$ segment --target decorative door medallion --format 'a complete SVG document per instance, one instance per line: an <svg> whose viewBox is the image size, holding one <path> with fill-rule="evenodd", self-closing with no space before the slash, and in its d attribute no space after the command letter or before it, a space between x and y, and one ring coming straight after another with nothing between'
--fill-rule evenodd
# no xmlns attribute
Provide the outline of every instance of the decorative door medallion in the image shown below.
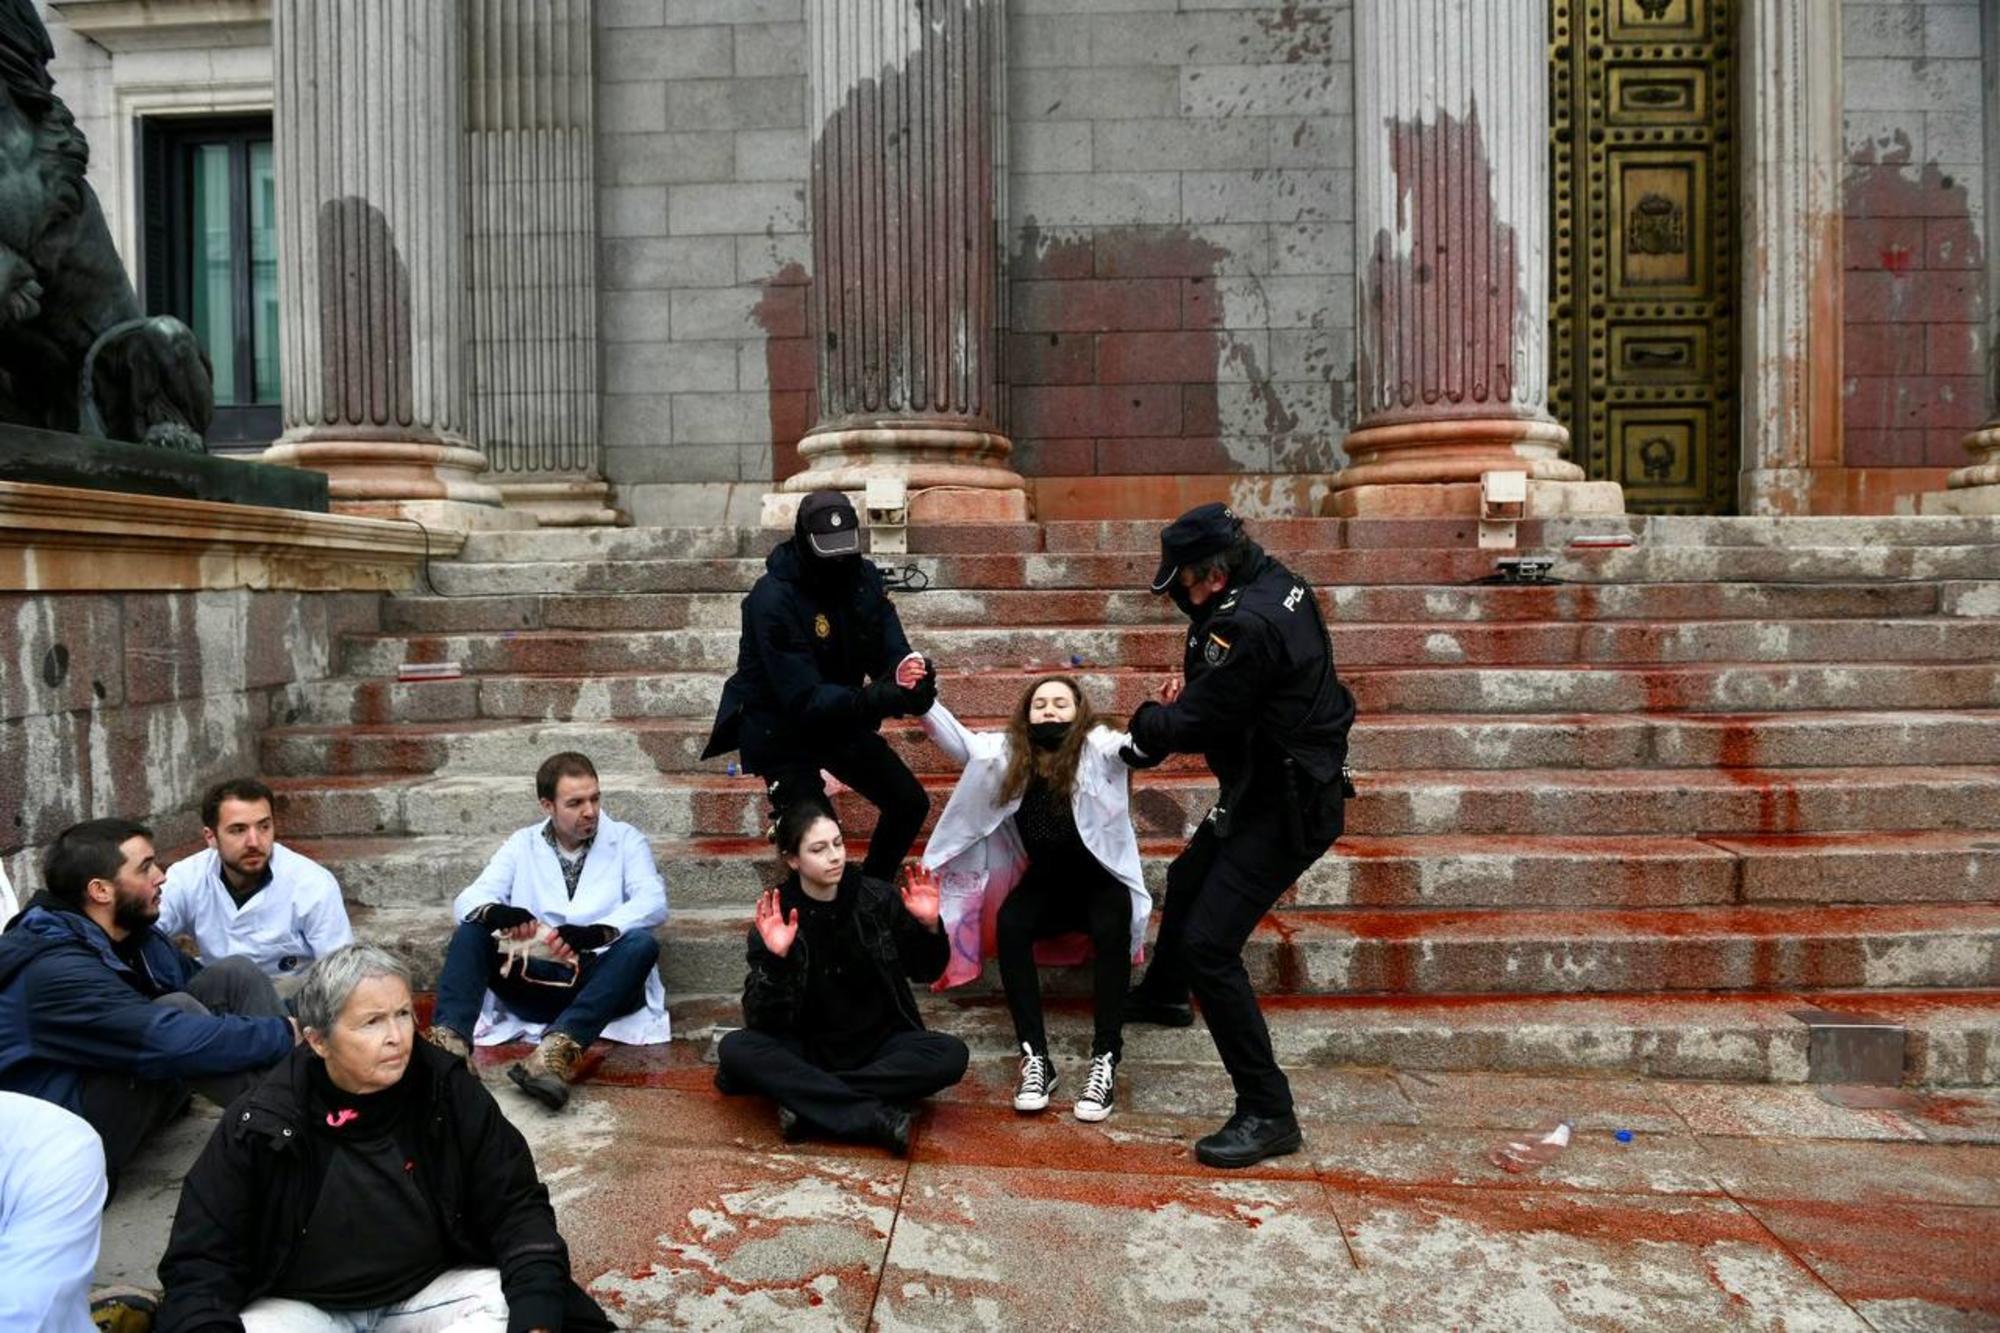
<svg viewBox="0 0 2000 1333"><path fill-rule="evenodd" d="M1591 477L1618 480L1634 513L1727 513L1733 508L1737 473L1734 294L1735 225L1731 32L1737 0L1551 0L1552 285L1551 409L1571 430L1573 458Z"/></svg>

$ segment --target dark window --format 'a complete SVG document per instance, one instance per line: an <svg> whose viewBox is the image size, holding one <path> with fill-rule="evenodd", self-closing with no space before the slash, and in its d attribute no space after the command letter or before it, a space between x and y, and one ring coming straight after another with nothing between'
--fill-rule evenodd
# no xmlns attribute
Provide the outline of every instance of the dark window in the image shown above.
<svg viewBox="0 0 2000 1333"><path fill-rule="evenodd" d="M276 226L271 122L268 115L225 119L157 117L141 121L145 304L149 312L170 314L184 320L204 343L213 364L216 413L208 438L213 448L255 448L273 441L280 432Z"/></svg>

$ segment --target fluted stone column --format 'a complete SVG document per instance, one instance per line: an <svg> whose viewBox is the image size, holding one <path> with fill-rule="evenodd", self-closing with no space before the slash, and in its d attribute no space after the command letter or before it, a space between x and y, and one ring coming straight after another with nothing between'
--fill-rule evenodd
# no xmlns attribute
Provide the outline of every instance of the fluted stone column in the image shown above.
<svg viewBox="0 0 2000 1333"><path fill-rule="evenodd" d="M509 507L531 511L544 526L594 526L623 521L609 503L599 436L593 20L594 0L467 0L468 119L466 160L469 220L471 411L479 446Z"/></svg>
<svg viewBox="0 0 2000 1333"><path fill-rule="evenodd" d="M1343 441L1350 465L1335 477L1335 512L1346 515L1391 516L1477 513L1480 478L1489 470L1528 472L1531 514L1623 512L1622 492L1615 482L1585 483L1582 470L1564 458L1569 434L1548 412L1548 57L1546 0L1359 0L1354 9L1356 87L1357 427Z"/></svg>
<svg viewBox="0 0 2000 1333"><path fill-rule="evenodd" d="M265 459L327 472L337 510L409 518L457 528L533 526L532 517L502 513L499 491L483 477L488 462L468 436L464 183L462 173L465 109L463 14L458 0L288 0L274 7L274 45L284 434Z"/></svg>
<svg viewBox="0 0 2000 1333"><path fill-rule="evenodd" d="M1963 441L1973 462L1949 474L1946 491L1921 497L1920 511L1927 514L2000 515L2000 99L1990 91L2000 84L2000 17L1989 6L1983 28L1985 136L1987 163L1983 171L1985 202L1983 226L1986 285L1984 344L1989 411L1985 423Z"/></svg>
<svg viewBox="0 0 2000 1333"><path fill-rule="evenodd" d="M810 203L814 267L811 311L818 367L819 421L799 446L808 468L780 484L781 497L831 487L858 492L872 476L899 475L910 487L912 517L920 521L1026 518L1024 482L1005 465L1012 449L1003 432L1001 191L1004 174L1004 0L817 0L809 6L810 114L814 137ZM785 501L775 496L766 517L784 522Z"/></svg>
<svg viewBox="0 0 2000 1333"><path fill-rule="evenodd" d="M1745 515L1806 515L1814 511L1814 477L1841 468L1841 198L1843 120L1841 102L1841 14L1818 0L1759 0L1741 10L1739 49L1743 218L1742 250L1762 261L1740 264L1740 339L1743 352L1739 504Z"/></svg>

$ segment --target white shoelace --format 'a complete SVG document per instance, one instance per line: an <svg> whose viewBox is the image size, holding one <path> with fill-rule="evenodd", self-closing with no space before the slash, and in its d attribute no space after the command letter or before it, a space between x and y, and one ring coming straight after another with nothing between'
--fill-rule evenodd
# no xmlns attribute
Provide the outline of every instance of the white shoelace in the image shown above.
<svg viewBox="0 0 2000 1333"><path fill-rule="evenodd" d="M1046 1094L1048 1082L1048 1062L1040 1055L1024 1048L1025 1052L1021 1062L1020 1095L1029 1096L1041 1096Z"/></svg>
<svg viewBox="0 0 2000 1333"><path fill-rule="evenodd" d="M1112 1097L1115 1074L1115 1058L1108 1053L1093 1057L1085 1088L1081 1100L1109 1106Z"/></svg>

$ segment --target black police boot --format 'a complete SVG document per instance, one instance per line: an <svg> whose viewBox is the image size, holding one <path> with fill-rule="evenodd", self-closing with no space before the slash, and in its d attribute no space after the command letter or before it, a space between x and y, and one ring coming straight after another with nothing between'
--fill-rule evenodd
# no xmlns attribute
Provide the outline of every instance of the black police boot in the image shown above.
<svg viewBox="0 0 2000 1333"><path fill-rule="evenodd" d="M1122 1022L1126 1024L1140 1023L1175 1028L1184 1028L1194 1025L1193 1006L1184 998L1178 1001L1157 999L1142 985L1129 990L1123 1003Z"/></svg>
<svg viewBox="0 0 2000 1333"><path fill-rule="evenodd" d="M1285 1155L1298 1151L1302 1145L1302 1135L1296 1117L1290 1113L1275 1117L1265 1117L1239 1111L1217 1131L1196 1141L1195 1150L1196 1159L1207 1166L1229 1169L1249 1167L1267 1158Z"/></svg>
<svg viewBox="0 0 2000 1333"><path fill-rule="evenodd" d="M869 1141L885 1148L898 1157L907 1157L910 1147L910 1136L914 1117L910 1111L894 1105L885 1104L877 1113L866 1136Z"/></svg>

